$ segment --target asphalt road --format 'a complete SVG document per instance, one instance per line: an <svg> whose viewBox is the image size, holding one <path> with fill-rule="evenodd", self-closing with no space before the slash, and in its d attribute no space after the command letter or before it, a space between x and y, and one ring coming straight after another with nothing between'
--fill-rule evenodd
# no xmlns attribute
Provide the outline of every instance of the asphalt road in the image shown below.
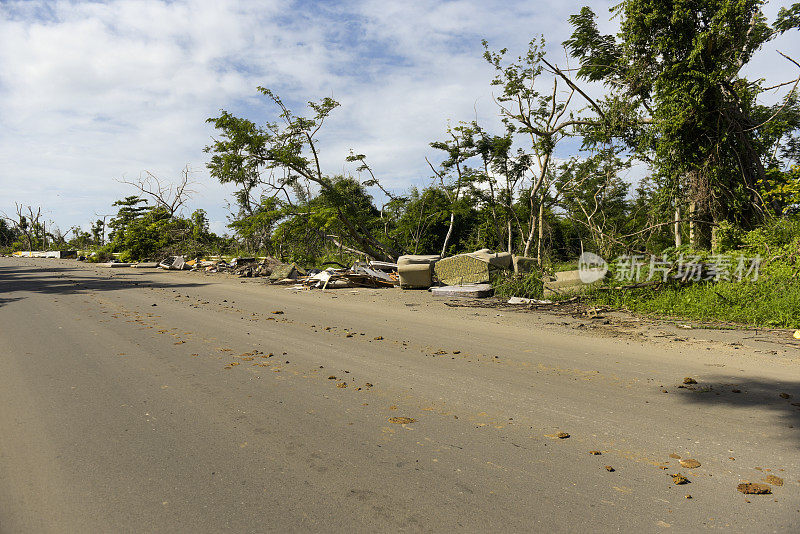
<svg viewBox="0 0 800 534"><path fill-rule="evenodd" d="M575 318L536 312L455 306L424 293L395 290L339 290L301 292L218 276L85 266L73 261L0 258L0 532L436 531L681 532L704 530L791 532L800 524L800 407L800 345L781 334L684 330L648 322ZM769 495L744 495L736 490L741 481L761 482L770 474L782 478ZM682 467L672 455L701 462L697 468ZM675 485L670 474L688 477L689 484ZM685 376L699 383L680 389Z"/></svg>

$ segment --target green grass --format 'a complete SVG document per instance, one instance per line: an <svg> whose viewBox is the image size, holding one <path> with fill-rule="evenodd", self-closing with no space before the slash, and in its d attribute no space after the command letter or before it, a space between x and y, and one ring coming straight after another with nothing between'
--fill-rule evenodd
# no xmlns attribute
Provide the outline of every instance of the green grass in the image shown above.
<svg viewBox="0 0 800 534"><path fill-rule="evenodd" d="M636 313L688 318L705 321L733 322L748 325L787 328L800 328L800 281L786 277L763 277L754 282L735 282L699 283L685 287L674 286L657 289L595 290L588 296L594 303L632 311Z"/></svg>
<svg viewBox="0 0 800 534"><path fill-rule="evenodd" d="M541 273L536 272L520 275L504 272L492 273L492 278L491 282L494 288L496 296L505 298L509 298L513 296L525 298L542 299L543 290Z"/></svg>

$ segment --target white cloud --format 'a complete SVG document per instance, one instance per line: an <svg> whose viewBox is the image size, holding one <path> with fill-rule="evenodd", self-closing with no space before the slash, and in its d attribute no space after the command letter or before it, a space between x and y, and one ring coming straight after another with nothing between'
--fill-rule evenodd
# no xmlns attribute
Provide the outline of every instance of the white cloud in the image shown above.
<svg viewBox="0 0 800 534"><path fill-rule="evenodd" d="M545 34L552 58L563 58L558 44L570 34L567 18L582 5L559 2L510 2L467 0L390 2L374 0L347 3L264 1L253 2L113 0L105 3L61 0L0 3L0 209L9 210L15 200L41 205L62 228L87 223L98 214L112 213L111 202L129 193L115 178L136 176L145 168L162 177L177 177L186 163L196 170L202 185L191 206L206 209L217 230L224 229L224 201L232 190L211 180L203 168L208 156L202 152L213 131L204 120L223 108L263 121L272 111L254 89L259 85L273 87L293 105L331 95L342 103L320 138L327 172L342 172L349 147L367 154L371 164L389 186L399 189L426 182L429 174L424 158L433 152L427 144L443 136L448 120L492 120L496 115L489 84L491 69L481 57L480 39L487 38L492 48L508 47L514 56L523 52L529 39ZM797 50L798 38L792 35L762 51L753 67L770 79L781 80L788 68L773 49ZM614 29L606 14L612 1L593 1L604 31ZM780 2L769 5L772 19Z"/></svg>

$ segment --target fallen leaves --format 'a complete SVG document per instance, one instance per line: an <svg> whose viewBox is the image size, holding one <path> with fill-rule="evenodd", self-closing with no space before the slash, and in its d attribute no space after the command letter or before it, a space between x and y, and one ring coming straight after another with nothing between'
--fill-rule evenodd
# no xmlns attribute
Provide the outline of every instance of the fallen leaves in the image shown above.
<svg viewBox="0 0 800 534"><path fill-rule="evenodd" d="M594 455L601 455L601 452L596 450L591 450L593 451L589 451L589 454Z"/></svg>
<svg viewBox="0 0 800 534"><path fill-rule="evenodd" d="M605 466L605 469L609 472L614 472L615 470L612 466L608 465Z"/></svg>
<svg viewBox="0 0 800 534"><path fill-rule="evenodd" d="M546 434L545 437L561 439L565 439L570 437L570 434L569 434L565 432L556 432L558 433L550 434Z"/></svg>
<svg viewBox="0 0 800 534"><path fill-rule="evenodd" d="M779 396L783 399L787 400L791 398L793 396L787 393L780 393Z"/></svg>
<svg viewBox="0 0 800 534"><path fill-rule="evenodd" d="M683 384L687 384L688 385L693 384L697 384L697 380L696 380L693 378L689 377L685 377L683 380Z"/></svg>
<svg viewBox="0 0 800 534"><path fill-rule="evenodd" d="M756 483L741 483L736 486L738 491L744 494L772 494L770 486L766 484Z"/></svg>
<svg viewBox="0 0 800 534"><path fill-rule="evenodd" d="M694 459L683 459L679 461L679 462L682 467L690 469L696 468L702 465L701 464L700 462Z"/></svg>
<svg viewBox="0 0 800 534"><path fill-rule="evenodd" d="M348 386L349 385L345 382L338 382L336 385L337 388L347 388Z"/></svg>
<svg viewBox="0 0 800 534"><path fill-rule="evenodd" d="M275 315L281 315L285 313L281 310L277 310L270 312Z"/></svg>

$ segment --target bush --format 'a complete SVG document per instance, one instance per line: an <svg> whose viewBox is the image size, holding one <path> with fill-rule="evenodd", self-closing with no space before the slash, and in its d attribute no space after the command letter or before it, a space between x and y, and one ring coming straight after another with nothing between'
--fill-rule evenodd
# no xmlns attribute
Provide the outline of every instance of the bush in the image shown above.
<svg viewBox="0 0 800 534"><path fill-rule="evenodd" d="M514 296L524 298L541 299L543 294L543 286L542 273L537 271L518 275L503 271L504 272L495 273L492 278L492 284L495 291L495 295L500 297L509 298Z"/></svg>

